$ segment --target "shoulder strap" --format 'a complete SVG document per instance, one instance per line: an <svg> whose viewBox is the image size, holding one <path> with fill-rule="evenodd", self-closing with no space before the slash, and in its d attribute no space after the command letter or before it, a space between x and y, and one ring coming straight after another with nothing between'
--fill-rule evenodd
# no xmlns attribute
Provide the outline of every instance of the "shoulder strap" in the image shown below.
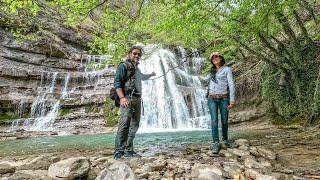
<svg viewBox="0 0 320 180"><path fill-rule="evenodd" d="M124 65L126 69L125 83L127 81L134 76L136 68L134 64L128 61L125 61L121 63L125 64Z"/></svg>

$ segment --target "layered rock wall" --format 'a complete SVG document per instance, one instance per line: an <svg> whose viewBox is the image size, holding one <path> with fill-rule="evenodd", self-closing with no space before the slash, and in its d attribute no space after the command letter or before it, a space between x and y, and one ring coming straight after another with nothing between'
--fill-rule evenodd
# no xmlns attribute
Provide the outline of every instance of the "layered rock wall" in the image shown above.
<svg viewBox="0 0 320 180"><path fill-rule="evenodd" d="M32 106L39 97L44 96L42 92L46 92L50 87L53 92L45 96L48 100L45 108L50 108L53 101L59 100L59 107L60 111L68 112L66 116L58 119L76 119L73 117L85 118L86 113L89 117L99 117L103 123L103 110L106 95L113 80L114 69L110 68L93 71L88 71L85 67L88 60L99 61L103 58L106 60L106 56L94 56L87 54L85 45L91 40L90 33L80 35L73 30L57 24L53 22L48 22L46 28L55 36L46 36L46 34L40 34L38 41L31 41L18 39L10 32L10 28L0 26L0 109L2 124L9 125L14 119L31 117ZM92 111L94 109L92 113L88 112L88 109Z"/></svg>

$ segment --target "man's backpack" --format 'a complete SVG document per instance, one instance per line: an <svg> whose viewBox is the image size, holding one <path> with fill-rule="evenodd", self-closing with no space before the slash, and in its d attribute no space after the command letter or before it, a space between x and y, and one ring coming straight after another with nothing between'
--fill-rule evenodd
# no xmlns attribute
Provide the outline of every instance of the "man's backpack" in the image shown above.
<svg viewBox="0 0 320 180"><path fill-rule="evenodd" d="M126 74L123 84L124 84L129 80L131 80L135 73L136 68L134 64L133 66L133 63L127 60L121 63L125 64L124 65L126 70ZM116 91L116 88L114 87L113 86L110 90L109 96L114 102L114 106L119 108L120 106L120 99ZM123 90L124 92L124 88L123 86Z"/></svg>

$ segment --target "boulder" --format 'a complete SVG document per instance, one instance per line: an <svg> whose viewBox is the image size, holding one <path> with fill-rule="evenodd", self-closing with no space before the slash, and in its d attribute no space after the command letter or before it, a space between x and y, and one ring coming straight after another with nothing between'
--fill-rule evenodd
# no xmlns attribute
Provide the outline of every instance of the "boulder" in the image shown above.
<svg viewBox="0 0 320 180"><path fill-rule="evenodd" d="M87 158L83 157L77 157L75 158L71 158L60 161L51 165L50 166L48 170L48 175L53 178L62 178L73 179L75 178L84 176L89 172L90 168L90 162Z"/></svg>
<svg viewBox="0 0 320 180"><path fill-rule="evenodd" d="M4 163L0 163L0 174L12 173L15 172L15 167L11 166L10 164Z"/></svg>
<svg viewBox="0 0 320 180"><path fill-rule="evenodd" d="M108 168L103 169L96 178L95 180L133 180L137 179L132 169L126 164L122 162L117 162L113 164Z"/></svg>

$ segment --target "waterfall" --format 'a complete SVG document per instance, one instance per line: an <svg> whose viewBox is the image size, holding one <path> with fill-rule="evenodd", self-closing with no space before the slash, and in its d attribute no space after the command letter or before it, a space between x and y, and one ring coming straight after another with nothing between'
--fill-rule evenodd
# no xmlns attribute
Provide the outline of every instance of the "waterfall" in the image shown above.
<svg viewBox="0 0 320 180"><path fill-rule="evenodd" d="M54 96L56 81L58 75L58 72L48 73L48 79L46 80L41 79L41 83L44 83L44 87L40 87L42 90L39 94L36 100L32 105L31 110L31 117L35 118L35 119L31 127L29 123L23 125L27 125L27 129L35 131L39 131L52 130L53 128L52 126L55 120L59 113L61 99L64 99L68 97L68 85L70 77L70 73L67 73L64 79L64 85L61 91L61 95L58 99ZM49 80L49 82L47 86L45 85L47 80ZM53 74L51 81L50 80L50 76ZM44 77L46 76L42 76L40 77ZM30 126L28 129L28 125Z"/></svg>
<svg viewBox="0 0 320 180"><path fill-rule="evenodd" d="M209 117L206 99L206 90L202 85L199 75L204 59L199 56L196 49L191 50L194 55L185 59L188 55L187 51L179 46L177 54L165 49L160 49L155 46L144 46L145 54L141 60L140 68L142 72L147 74L154 71L157 75L149 80L142 82L142 96L144 107L144 111L141 118L141 125L140 132L153 131L194 130L208 128ZM12 124L12 128L23 124L23 129L37 131L54 130L54 123L59 114L60 107L66 102L71 102L77 97L80 103L86 103L91 95L95 95L96 91L105 91L107 87L104 75L105 71L101 68L105 67L110 58L108 55L99 56L95 55L85 55L81 60L81 65L77 72L68 73L58 72L42 72L37 96L31 106L30 118L26 119L19 119ZM74 87L75 83L70 84L71 78L73 82L76 80L78 87ZM23 115L23 111L19 111L19 114ZM21 102L21 107L26 106ZM178 67L171 70L169 70L174 67ZM83 109L83 115L86 109Z"/></svg>
<svg viewBox="0 0 320 180"><path fill-rule="evenodd" d="M195 53L190 59L192 62L190 67L185 64L185 59L181 59L187 56L186 50L180 47L179 48L179 57L167 49L158 49L154 52L154 48L144 47L145 53L150 55L145 59L142 59L139 66L142 72L147 74L153 72L154 72L158 75L142 82L142 88L143 112L141 118L139 132L146 132L184 130L192 130L208 128L209 117L207 105L206 94L207 90L201 85L199 74L200 69L204 59L199 57L199 55ZM178 67L169 71L168 70L177 66Z"/></svg>
<svg viewBox="0 0 320 180"><path fill-rule="evenodd" d="M37 90L37 95L31 106L30 114L30 118L22 118L24 111L25 106L23 100L22 100L17 108L17 112L19 115L20 119L17 119L12 123L11 130L18 129L20 125L24 127L21 127L26 130L37 131L41 131L54 130L53 123L54 125L55 120L59 115L60 106L64 101L62 100L68 99L72 101L75 94L79 94L84 88L93 89L93 92L88 91L86 94L82 94L79 98L81 103L87 99L90 95L95 93L95 91L101 91L100 85L104 83L103 75L105 72L103 68L107 66L111 56L107 55L97 55L83 54L81 59L81 63L79 67L77 72L72 72L72 78L82 77L79 83L80 88L78 87L73 87L69 84L71 77L71 73L65 72L52 72L44 71L41 73L41 77L39 86ZM63 79L65 81L60 82L59 79ZM60 96L57 95L60 93Z"/></svg>
<svg viewBox="0 0 320 180"><path fill-rule="evenodd" d="M40 117L44 117L47 113L47 109L48 101L50 101L53 95L54 90L56 82L56 77L57 79L58 72L52 72L54 73L48 72L42 72L41 79L41 85L39 88L38 95L35 101L32 103L31 108L31 117L36 118ZM47 76L44 75L47 74Z"/></svg>
<svg viewBox="0 0 320 180"><path fill-rule="evenodd" d="M63 99L67 98L68 94L68 89L67 89L70 77L70 73L67 73L67 74L66 78L65 76L64 87L61 94L61 99Z"/></svg>

